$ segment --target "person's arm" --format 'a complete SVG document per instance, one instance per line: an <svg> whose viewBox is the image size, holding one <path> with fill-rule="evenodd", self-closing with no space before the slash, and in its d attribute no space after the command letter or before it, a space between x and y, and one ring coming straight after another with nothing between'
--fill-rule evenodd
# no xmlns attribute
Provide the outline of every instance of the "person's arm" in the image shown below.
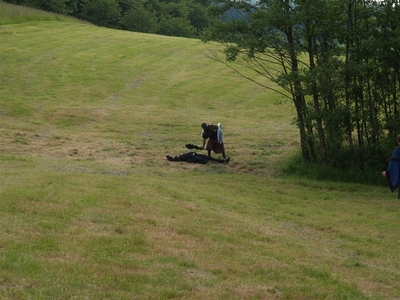
<svg viewBox="0 0 400 300"><path fill-rule="evenodd" d="M208 137L207 133L203 128L201 135L203 139L202 148L203 149L204 149L206 142L206 141Z"/></svg>

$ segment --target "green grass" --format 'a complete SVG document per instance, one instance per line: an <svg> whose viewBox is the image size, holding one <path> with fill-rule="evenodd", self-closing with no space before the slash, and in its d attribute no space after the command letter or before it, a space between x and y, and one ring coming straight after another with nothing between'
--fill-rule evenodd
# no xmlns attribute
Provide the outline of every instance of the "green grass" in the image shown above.
<svg viewBox="0 0 400 300"><path fill-rule="evenodd" d="M298 151L298 130L291 123L294 113L291 103L276 105L282 98L238 77L224 66L206 57L217 46L195 40L150 35L101 28L70 20L66 22L49 15L46 20L34 19L42 13L0 2L0 299L400 299L400 258L398 254L400 236L400 203L387 187L312 180L299 177L285 177L281 169L287 159ZM222 122L225 130L227 154L232 158L228 165L193 165L167 162L163 159L166 154L177 155L185 150L184 143L200 143L201 122ZM29 18L23 16L8 17L10 11L22 10ZM20 22L4 21L19 17Z"/></svg>

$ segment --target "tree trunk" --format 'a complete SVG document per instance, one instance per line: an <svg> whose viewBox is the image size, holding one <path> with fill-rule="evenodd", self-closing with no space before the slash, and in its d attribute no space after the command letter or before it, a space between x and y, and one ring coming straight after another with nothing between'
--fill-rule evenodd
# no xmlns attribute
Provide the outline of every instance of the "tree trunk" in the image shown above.
<svg viewBox="0 0 400 300"><path fill-rule="evenodd" d="M298 58L295 51L294 42L293 31L292 27L288 27L286 34L289 46L289 51L291 67L291 72L295 75L295 79L293 81L293 89L292 93L297 113L298 124L300 132L301 147L303 158L307 161L314 161L315 159L313 142L309 137L307 133L313 127L307 124L307 115L305 99L303 94L301 82L298 76Z"/></svg>
<svg viewBox="0 0 400 300"><path fill-rule="evenodd" d="M318 89L316 80L314 77L312 80L312 91L314 104L314 108L317 116L316 123L317 121L317 130L320 149L321 161L323 165L327 165L327 158L325 138L325 134L324 129L322 123L322 119L319 101ZM310 34L307 39L308 45L308 49L310 68L311 71L315 70L315 65L312 39Z"/></svg>

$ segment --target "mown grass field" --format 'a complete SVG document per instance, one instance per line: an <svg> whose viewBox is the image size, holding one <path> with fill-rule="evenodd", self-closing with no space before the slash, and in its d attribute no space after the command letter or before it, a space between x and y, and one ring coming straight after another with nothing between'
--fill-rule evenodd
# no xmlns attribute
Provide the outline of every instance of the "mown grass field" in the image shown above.
<svg viewBox="0 0 400 300"><path fill-rule="evenodd" d="M285 160L298 151L298 132L291 123L294 113L292 105L277 94L263 89L235 75L231 70L206 56L218 46L196 40L150 35L100 28L68 18L10 5L0 2L0 299L400 299L400 201L386 187L335 182L324 182L286 176L281 170ZM226 154L232 158L228 165L171 163L164 160L165 155L178 155L185 151L185 143L201 144L201 122L224 124Z"/></svg>

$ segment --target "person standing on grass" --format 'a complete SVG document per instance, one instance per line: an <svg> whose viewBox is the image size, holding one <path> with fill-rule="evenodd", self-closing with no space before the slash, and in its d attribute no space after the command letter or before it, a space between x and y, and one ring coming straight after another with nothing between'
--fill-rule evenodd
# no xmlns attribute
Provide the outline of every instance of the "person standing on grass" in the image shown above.
<svg viewBox="0 0 400 300"><path fill-rule="evenodd" d="M400 183L400 133L397 137L397 141L398 147L393 151L390 162L386 171L383 171L382 174L387 180L389 187L391 191L392 192L398 188ZM399 188L398 195L398 199L400 199L400 190Z"/></svg>
<svg viewBox="0 0 400 300"><path fill-rule="evenodd" d="M208 125L206 123L202 123L201 126L202 127L202 131L201 135L203 139L202 149L206 146L206 148L208 152L208 156L211 157L211 150L215 153L222 153L224 160L226 160L226 158L223 140L224 138L222 130L221 123L217 125L212 124ZM206 145L206 141L207 143L207 147ZM207 140L208 138L208 143Z"/></svg>

